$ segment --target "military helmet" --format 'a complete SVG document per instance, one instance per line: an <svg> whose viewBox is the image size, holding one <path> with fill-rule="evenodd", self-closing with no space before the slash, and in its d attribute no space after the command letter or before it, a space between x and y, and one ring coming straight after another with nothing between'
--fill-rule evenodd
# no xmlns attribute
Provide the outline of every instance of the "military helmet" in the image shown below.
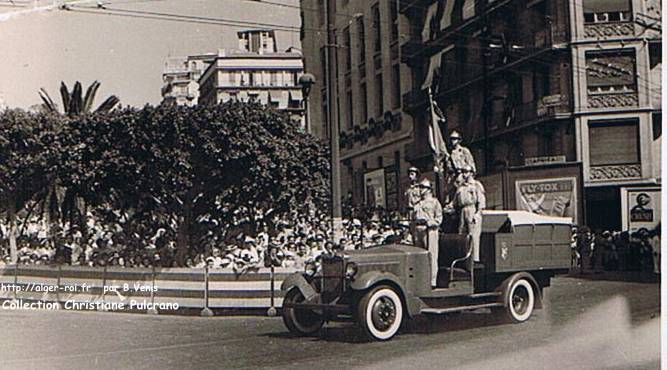
<svg viewBox="0 0 667 370"><path fill-rule="evenodd" d="M425 188L431 189L432 187L430 180L426 178L424 178L419 184L420 187Z"/></svg>
<svg viewBox="0 0 667 370"><path fill-rule="evenodd" d="M408 169L408 173L414 172L415 173L419 174L420 172L418 168L413 166Z"/></svg>
<svg viewBox="0 0 667 370"><path fill-rule="evenodd" d="M450 133L450 136L449 134L450 139L457 138L457 139L461 139L461 135L458 131L454 130Z"/></svg>

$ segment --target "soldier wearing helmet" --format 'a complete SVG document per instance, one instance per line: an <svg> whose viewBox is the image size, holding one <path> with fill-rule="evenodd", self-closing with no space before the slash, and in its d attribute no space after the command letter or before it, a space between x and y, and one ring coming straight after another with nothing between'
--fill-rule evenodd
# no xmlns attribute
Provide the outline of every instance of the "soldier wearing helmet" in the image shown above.
<svg viewBox="0 0 667 370"><path fill-rule="evenodd" d="M479 243L481 234L482 218L481 211L486 207L485 191L483 185L478 181L474 179L473 169L469 166L463 166L461 176L461 184L457 189L454 199L454 206L459 215L459 234L466 234L472 236L473 252L474 261L480 261L479 250Z"/></svg>
<svg viewBox="0 0 667 370"><path fill-rule="evenodd" d="M473 173L476 173L476 168L474 159L469 149L461 145L462 138L460 134L455 130L450 133L450 142L451 146L450 157L447 165L448 167L448 171L454 173L460 173L462 168L465 166L470 166Z"/></svg>
<svg viewBox="0 0 667 370"><path fill-rule="evenodd" d="M442 207L438 200L433 196L431 183L428 179L424 179L418 184L421 191L421 200L417 204L414 211L415 239L415 245L428 250L431 256L431 272L432 280L431 282L433 287L437 286L439 240L439 227L442 222L443 214Z"/></svg>

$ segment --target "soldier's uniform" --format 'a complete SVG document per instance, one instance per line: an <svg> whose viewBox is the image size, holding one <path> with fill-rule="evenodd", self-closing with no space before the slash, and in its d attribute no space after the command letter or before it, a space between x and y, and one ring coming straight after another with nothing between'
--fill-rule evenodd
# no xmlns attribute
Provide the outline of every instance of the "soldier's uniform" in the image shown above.
<svg viewBox="0 0 667 370"><path fill-rule="evenodd" d="M439 234L439 227L442 222L443 212L442 207L438 200L432 196L426 196L415 206L415 246L423 248L428 250L431 256L431 264L432 286L436 286L438 270ZM419 187L431 188L429 180L424 180Z"/></svg>
<svg viewBox="0 0 667 370"><path fill-rule="evenodd" d="M450 158L448 162L448 170L451 172L459 172L466 166L470 166L473 173L476 173L476 169L474 159L469 149L463 146L459 146L452 149L450 154Z"/></svg>
<svg viewBox="0 0 667 370"><path fill-rule="evenodd" d="M465 181L457 190L454 201L455 207L459 213L459 234L467 234L472 236L472 244L474 261L479 261L479 244L480 240L482 223L481 210L485 208L486 204L485 193L483 185L478 180L470 179L469 181Z"/></svg>
<svg viewBox="0 0 667 370"><path fill-rule="evenodd" d="M421 199L421 193L419 185L416 179L419 173L416 167L411 167L407 173L415 173L415 180L409 186L405 193L406 200L407 206L407 217L410 222L409 227L411 237L413 241L415 240L414 213L415 208Z"/></svg>

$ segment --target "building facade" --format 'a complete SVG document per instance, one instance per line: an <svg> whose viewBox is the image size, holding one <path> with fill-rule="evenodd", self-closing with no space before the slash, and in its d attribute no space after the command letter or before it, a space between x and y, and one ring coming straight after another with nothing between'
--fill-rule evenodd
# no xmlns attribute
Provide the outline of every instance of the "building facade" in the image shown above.
<svg viewBox="0 0 667 370"><path fill-rule="evenodd" d="M402 112L401 88L410 84L409 70L400 61L399 52L401 35L406 32L399 21L398 2L385 0L377 1L352 0L335 2L331 18L335 26L335 45L327 45L325 1L313 0L302 0L302 43L306 71L316 76L317 82L309 96L309 108L314 134L329 139L328 109L335 108L339 121L342 196L344 203L358 206L369 203L369 188L378 191L372 197L375 204L391 210L399 210L404 200L402 195L407 186L408 153L413 137L412 117ZM327 85L327 52L332 53L334 62L330 63L335 70L334 97L329 100ZM329 101L335 101L336 107L329 107Z"/></svg>
<svg viewBox="0 0 667 370"><path fill-rule="evenodd" d="M272 31L260 30L239 32L239 46L242 50L220 50L202 74L199 80L199 104L215 104L231 100L248 101L257 101L261 103L289 113L290 117L301 126L305 128L302 89L298 82L299 78L303 73L303 63L301 53L291 50L284 52L276 52L275 38Z"/></svg>
<svg viewBox="0 0 667 370"><path fill-rule="evenodd" d="M385 174L386 192L402 194L405 184L405 168L410 164L427 171L433 166L427 137L429 120L428 89L448 120L444 131L459 130L476 158L478 173L488 186L491 207L518 207L518 199L512 204L494 198L500 174L516 170L526 175L527 188L540 183L542 188L564 186L557 174L542 180L552 166L581 166L571 185L573 201L585 217L577 220L597 229L624 229L621 194L629 188L660 186L661 104L661 12L659 0L412 0L397 2L393 0L336 2L337 97L340 125L343 188L352 190L354 202L364 201L366 173L375 179L375 170L397 164L399 181ZM323 81L326 31L325 15L326 1L303 0L303 41L306 69ZM311 116L321 117L323 137L327 135L325 83L311 95ZM562 194L552 195L554 208L562 208ZM397 193L386 185L398 182ZM516 183L516 199L524 195Z"/></svg>
<svg viewBox="0 0 667 370"><path fill-rule="evenodd" d="M206 67L212 62L216 55L213 53L182 57L176 57L168 58L165 64L162 76L163 82L163 86L161 90L161 94L163 98L163 103L191 106L198 104L199 92L199 78Z"/></svg>

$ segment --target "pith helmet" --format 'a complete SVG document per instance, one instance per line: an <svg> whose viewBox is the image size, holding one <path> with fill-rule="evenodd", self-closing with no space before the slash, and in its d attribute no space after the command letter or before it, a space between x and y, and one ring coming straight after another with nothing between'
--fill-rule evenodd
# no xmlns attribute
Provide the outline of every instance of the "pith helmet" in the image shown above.
<svg viewBox="0 0 667 370"><path fill-rule="evenodd" d="M425 179L422 180L419 185L421 187L431 189L432 187L430 180L425 178Z"/></svg>
<svg viewBox="0 0 667 370"><path fill-rule="evenodd" d="M419 170L417 167L411 167L408 169L408 173L414 172L415 173L419 174L420 171Z"/></svg>
<svg viewBox="0 0 667 370"><path fill-rule="evenodd" d="M456 138L461 139L461 135L458 131L454 130L450 133L449 137L452 138Z"/></svg>

